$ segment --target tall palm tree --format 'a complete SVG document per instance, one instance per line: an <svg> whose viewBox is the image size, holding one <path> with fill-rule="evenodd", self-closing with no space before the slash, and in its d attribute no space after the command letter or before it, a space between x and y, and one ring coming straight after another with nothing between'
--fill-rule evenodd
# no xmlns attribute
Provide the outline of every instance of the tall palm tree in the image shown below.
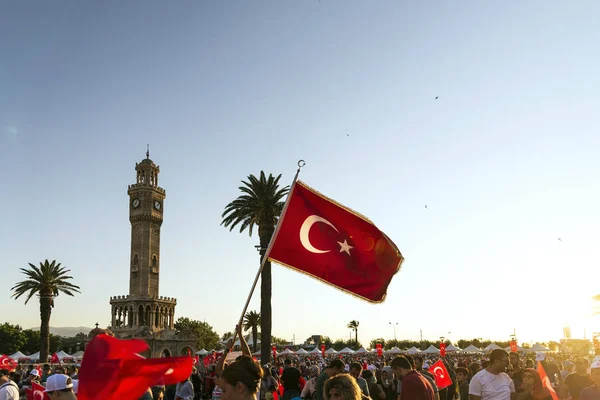
<svg viewBox="0 0 600 400"><path fill-rule="evenodd" d="M260 257L262 262L284 205L283 199L289 192L289 185L280 189L279 182L281 174L275 177L271 174L267 178L262 170L259 179L252 174L248 176L248 181L243 181L239 189L243 193L226 206L222 216L221 225L228 227L232 230L240 224L240 233L247 229L251 237L254 226L258 226L258 232L260 247ZM261 358L263 363L267 363L271 356L271 332L272 328L271 305L272 286L271 265L267 260L264 266L261 277Z"/></svg>
<svg viewBox="0 0 600 400"><path fill-rule="evenodd" d="M64 293L70 296L74 296L74 293L80 293L79 287L69 282L73 277L67 275L70 271L54 261L50 263L46 260L37 267L29 262L30 269L20 268L20 271L28 278L18 283L10 289L14 292L12 296L16 299L27 293L25 304L35 295L39 297L41 322L40 331L40 358L41 362L46 362L48 357L50 344L50 337L49 328L51 312L54 305L54 298L58 296L60 292Z"/></svg>
<svg viewBox="0 0 600 400"><path fill-rule="evenodd" d="M355 344L358 348L358 339L357 334L359 325L359 321L353 320L348 323L347 327L355 331Z"/></svg>
<svg viewBox="0 0 600 400"><path fill-rule="evenodd" d="M251 311L246 313L244 317L243 326L244 330L251 330L252 334L253 344L253 352L257 351L258 328L261 323L261 314L255 311Z"/></svg>

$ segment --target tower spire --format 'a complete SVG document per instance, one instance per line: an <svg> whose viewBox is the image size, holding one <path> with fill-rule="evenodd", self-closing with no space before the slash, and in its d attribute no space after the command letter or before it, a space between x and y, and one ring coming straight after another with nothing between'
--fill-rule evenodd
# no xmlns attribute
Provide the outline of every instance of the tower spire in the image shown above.
<svg viewBox="0 0 600 400"><path fill-rule="evenodd" d="M146 156L148 160L149 158L149 144L147 144L147 149Z"/></svg>

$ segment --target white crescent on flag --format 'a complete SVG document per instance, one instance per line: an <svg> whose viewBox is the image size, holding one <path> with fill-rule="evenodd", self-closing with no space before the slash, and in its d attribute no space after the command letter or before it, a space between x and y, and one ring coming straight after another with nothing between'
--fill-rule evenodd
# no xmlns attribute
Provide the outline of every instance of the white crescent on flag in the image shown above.
<svg viewBox="0 0 600 400"><path fill-rule="evenodd" d="M441 379L445 378L444 372L442 368L440 366L436 366L433 370L434 374L439 376Z"/></svg>

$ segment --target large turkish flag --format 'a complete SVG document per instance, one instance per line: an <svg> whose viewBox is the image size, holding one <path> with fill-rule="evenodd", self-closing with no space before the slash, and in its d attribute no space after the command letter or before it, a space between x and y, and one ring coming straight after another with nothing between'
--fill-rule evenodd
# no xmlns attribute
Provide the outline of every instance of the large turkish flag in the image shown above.
<svg viewBox="0 0 600 400"><path fill-rule="evenodd" d="M298 180L291 190L287 206L275 234L275 239L268 256L270 260L311 276L365 300L378 303L385 299L387 288L392 278L399 270L404 259L395 244L368 219L319 193Z"/></svg>
<svg viewBox="0 0 600 400"><path fill-rule="evenodd" d="M449 374L445 366L441 360L438 360L437 362L431 365L428 371L434 375L436 385L440 390L452 385L453 382L449 375Z"/></svg>

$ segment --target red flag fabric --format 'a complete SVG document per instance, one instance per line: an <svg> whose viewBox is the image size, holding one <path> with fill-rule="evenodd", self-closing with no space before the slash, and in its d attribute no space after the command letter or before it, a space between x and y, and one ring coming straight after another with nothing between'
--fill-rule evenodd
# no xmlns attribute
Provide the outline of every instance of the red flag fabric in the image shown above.
<svg viewBox="0 0 600 400"><path fill-rule="evenodd" d="M18 362L9 357L5 355L1 355L3 356L0 356L0 367L8 370L11 372L15 370L18 364Z"/></svg>
<svg viewBox="0 0 600 400"><path fill-rule="evenodd" d="M321 348L322 357L325 357L326 346L323 344L322 343Z"/></svg>
<svg viewBox="0 0 600 400"><path fill-rule="evenodd" d="M438 360L437 362L431 365L428 371L434 375L436 385L437 385L440 390L445 388L449 386L453 383L445 366L441 360Z"/></svg>
<svg viewBox="0 0 600 400"><path fill-rule="evenodd" d="M440 343L440 355L441 357L445 357L446 355L446 347L445 343L441 342L443 343Z"/></svg>
<svg viewBox="0 0 600 400"><path fill-rule="evenodd" d="M57 354L58 353L53 353L51 357L51 364L61 364L61 362Z"/></svg>
<svg viewBox="0 0 600 400"><path fill-rule="evenodd" d="M199 364L200 360L198 355L196 355L193 359L193 366L197 366Z"/></svg>
<svg viewBox="0 0 600 400"><path fill-rule="evenodd" d="M541 362L538 361L538 369L537 369L540 376L540 378L542 382L542 387L546 388L550 394L553 400L559 400L559 398L550 381L541 363Z"/></svg>
<svg viewBox="0 0 600 400"><path fill-rule="evenodd" d="M369 302L379 303L385 299L387 288L393 277L399 270L404 259L395 244L368 219L319 193L298 180L291 189L286 210L279 224L274 242L268 256L270 260L306 274Z"/></svg>
<svg viewBox="0 0 600 400"><path fill-rule="evenodd" d="M32 385L30 389L26 389L26 396L27 400L50 400L49 396L45 391L45 387L39 384L34 381L32 381Z"/></svg>
<svg viewBox="0 0 600 400"><path fill-rule="evenodd" d="M276 359L277 357L277 350L276 346L272 346L272 348L273 358Z"/></svg>
<svg viewBox="0 0 600 400"><path fill-rule="evenodd" d="M383 348L382 344L377 343L376 346L377 355L381 357L382 355L383 357Z"/></svg>
<svg viewBox="0 0 600 400"><path fill-rule="evenodd" d="M187 350L187 355L191 357L192 355L191 349L189 347Z"/></svg>
<svg viewBox="0 0 600 400"><path fill-rule="evenodd" d="M168 385L178 383L189 377L191 373L193 360L188 356L147 359L137 354L148 349L147 344L140 340L122 340L103 334L99 334L87 345L79 375L79 384L77 396L79 400L134 400L140 398L147 388L153 385L160 384Z"/></svg>
<svg viewBox="0 0 600 400"><path fill-rule="evenodd" d="M517 344L516 340L511 340L510 345L510 351L516 353L518 351Z"/></svg>

